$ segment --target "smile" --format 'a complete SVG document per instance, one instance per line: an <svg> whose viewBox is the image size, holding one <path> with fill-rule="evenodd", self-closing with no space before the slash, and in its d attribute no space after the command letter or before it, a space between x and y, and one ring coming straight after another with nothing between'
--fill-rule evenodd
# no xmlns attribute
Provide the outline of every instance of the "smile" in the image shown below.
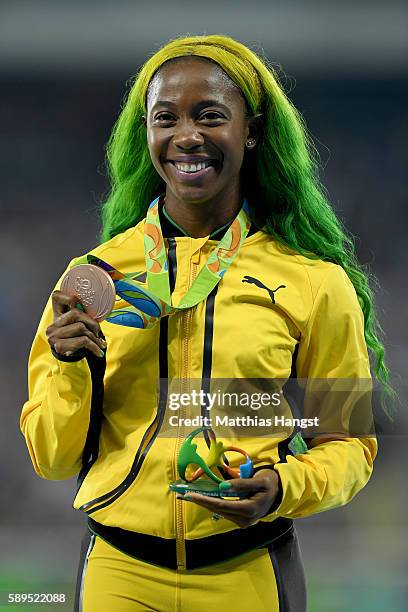
<svg viewBox="0 0 408 612"><path fill-rule="evenodd" d="M170 164L173 169L176 176L185 180L193 179L205 176L209 174L214 171L214 162L211 160L202 162L192 163L170 162Z"/></svg>
<svg viewBox="0 0 408 612"><path fill-rule="evenodd" d="M172 162L178 170L191 173L192 172L197 172L203 169L208 167L213 164L212 160L205 160L207 161L193 163L177 162Z"/></svg>

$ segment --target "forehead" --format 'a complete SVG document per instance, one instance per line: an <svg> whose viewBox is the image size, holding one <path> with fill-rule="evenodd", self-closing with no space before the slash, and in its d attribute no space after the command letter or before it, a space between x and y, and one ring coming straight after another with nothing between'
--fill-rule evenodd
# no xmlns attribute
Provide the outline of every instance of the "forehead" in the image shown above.
<svg viewBox="0 0 408 612"><path fill-rule="evenodd" d="M189 57L183 57L165 62L156 73L150 82L147 92L147 103L150 108L159 100L181 100L184 96L191 97L198 97L207 96L213 99L233 103L243 99L241 91L219 65L205 58Z"/></svg>

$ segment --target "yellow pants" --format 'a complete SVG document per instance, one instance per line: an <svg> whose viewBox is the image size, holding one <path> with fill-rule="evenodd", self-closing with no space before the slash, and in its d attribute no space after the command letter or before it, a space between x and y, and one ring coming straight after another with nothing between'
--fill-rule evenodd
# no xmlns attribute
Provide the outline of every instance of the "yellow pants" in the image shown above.
<svg viewBox="0 0 408 612"><path fill-rule="evenodd" d="M268 548L260 548L225 562L194 570L173 570L146 563L129 556L113 547L98 536L88 536L83 562L78 577L76 612L137 612L141 611L174 612L306 612L305 585L296 534L291 539L280 550L272 551Z"/></svg>

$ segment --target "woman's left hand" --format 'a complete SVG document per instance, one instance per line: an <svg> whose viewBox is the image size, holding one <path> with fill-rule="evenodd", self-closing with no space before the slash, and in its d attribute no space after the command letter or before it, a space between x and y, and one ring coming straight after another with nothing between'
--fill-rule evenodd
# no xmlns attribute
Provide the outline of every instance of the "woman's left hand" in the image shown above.
<svg viewBox="0 0 408 612"><path fill-rule="evenodd" d="M263 469L255 473L253 477L249 478L239 478L227 481L232 484L228 491L229 494L235 491L242 491L251 492L249 497L241 500L230 500L206 496L196 493L189 493L182 496L178 496L178 499L196 503L214 513L235 523L241 528L245 528L254 524L263 517L268 514L273 503L279 491L279 476L277 472L272 469Z"/></svg>

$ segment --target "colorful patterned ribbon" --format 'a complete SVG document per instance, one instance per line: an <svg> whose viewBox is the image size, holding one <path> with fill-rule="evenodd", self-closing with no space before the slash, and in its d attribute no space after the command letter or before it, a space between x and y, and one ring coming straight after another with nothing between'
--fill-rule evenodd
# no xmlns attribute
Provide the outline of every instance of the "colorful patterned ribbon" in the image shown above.
<svg viewBox="0 0 408 612"><path fill-rule="evenodd" d="M140 272L123 274L101 259L92 255L88 255L76 260L76 264L86 263L99 266L111 276L118 296L129 303L129 307L114 309L106 319L106 321L116 324L139 328L152 328L160 318L193 306L205 299L221 279L237 254L250 229L250 221L248 211L248 203L245 198L242 208L222 238L211 252L206 262L190 288L181 299L178 306L172 305L166 251L159 218L159 196L149 206L144 228L144 243L148 290L138 278L144 273Z"/></svg>
<svg viewBox="0 0 408 612"><path fill-rule="evenodd" d="M247 200L245 199L241 210L217 245L210 254L206 263L190 288L182 298L177 308L186 308L194 306L206 298L225 273L238 252L250 229L250 222L248 214L249 209ZM159 219L159 196L150 204L147 214L144 232L144 237L147 277L149 289L167 304L171 305L171 300L166 252Z"/></svg>

